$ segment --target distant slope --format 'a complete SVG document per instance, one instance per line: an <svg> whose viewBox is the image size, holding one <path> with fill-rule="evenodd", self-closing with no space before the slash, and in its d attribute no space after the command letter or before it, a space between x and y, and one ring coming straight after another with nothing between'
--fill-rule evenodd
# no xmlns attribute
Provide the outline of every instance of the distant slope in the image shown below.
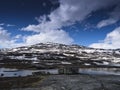
<svg viewBox="0 0 120 90"><path fill-rule="evenodd" d="M12 60L21 60L32 61L32 65L33 64L40 66L44 66L50 67L63 65L64 66L81 66L79 67L85 66L89 67L90 66L100 66L119 67L120 65L120 49L113 50L111 49L99 49L89 48L84 46L74 45L69 45L54 43L39 43L34 45L21 47L5 50L1 50L0 59L1 60L5 59L6 58Z"/></svg>

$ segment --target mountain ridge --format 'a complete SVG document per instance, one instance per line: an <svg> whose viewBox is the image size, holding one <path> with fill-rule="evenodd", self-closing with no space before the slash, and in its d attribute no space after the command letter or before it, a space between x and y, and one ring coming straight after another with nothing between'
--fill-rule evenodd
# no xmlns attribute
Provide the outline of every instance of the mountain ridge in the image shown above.
<svg viewBox="0 0 120 90"><path fill-rule="evenodd" d="M120 67L120 49L96 49L83 46L77 45L69 45L54 43L38 43L38 44L27 46L15 48L10 49L1 51L0 57L2 58L0 60L9 60L12 64L12 61L26 61L31 62L32 66L34 63L35 67L36 65L40 67L52 67L57 65L60 66L60 65L67 66L80 66L78 67L87 66L95 66L99 67L98 66L102 67L106 66L113 67Z"/></svg>

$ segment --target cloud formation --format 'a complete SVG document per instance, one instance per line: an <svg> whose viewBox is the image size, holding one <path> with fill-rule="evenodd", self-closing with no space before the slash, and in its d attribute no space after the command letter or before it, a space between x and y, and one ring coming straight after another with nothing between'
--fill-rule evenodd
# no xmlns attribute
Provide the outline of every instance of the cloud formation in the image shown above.
<svg viewBox="0 0 120 90"><path fill-rule="evenodd" d="M6 25L4 23L0 23L0 26Z"/></svg>
<svg viewBox="0 0 120 90"><path fill-rule="evenodd" d="M100 21L97 26L99 28L113 24L120 20L120 4L119 2L111 13L109 13L109 16L111 16L107 19Z"/></svg>
<svg viewBox="0 0 120 90"><path fill-rule="evenodd" d="M120 3L120 0L115 0L117 1L111 0L59 0L60 4L60 7L55 10L54 11L49 14L51 15L43 16L37 19L37 20L41 22L37 25L28 25L27 27L23 28L23 30L30 31L40 32L42 30L52 30L59 29L65 26L69 26L75 24L77 20L79 22L80 22L86 18L90 13L95 11L101 9L107 8L112 6L118 4L119 1ZM49 18L49 20L46 19ZM116 10L115 11L116 13ZM111 14L112 16L112 13ZM114 13L113 14L114 16Z"/></svg>
<svg viewBox="0 0 120 90"><path fill-rule="evenodd" d="M29 42L30 40L32 44L32 42L35 37L39 38L39 42L40 41L42 42L49 41L56 42L69 44L70 43L73 41L71 37L67 34L66 33L68 32L61 33L61 31L60 31L62 27L70 26L76 23L77 22L81 22L92 12L94 12L100 9L102 9L110 7L114 5L118 5L118 4L120 1L120 0L115 0L117 1L111 0L59 0L60 6L60 7L53 11L48 15L41 16L38 18L36 18L39 23L40 24L34 25L29 25L26 27L22 28L22 30L27 31L31 31L39 33L35 35L29 36ZM120 10L117 9L120 7L116 7L114 11L110 13L111 17L108 20L104 20L99 23L97 27L102 27L111 24L115 23L118 19L120 17L116 17L116 12ZM63 36L66 37L67 37L65 41L64 38L62 38L63 40L62 42L61 38L59 38L56 39L57 35L62 36L62 34L66 35L68 36ZM34 40L34 43L37 42L38 40ZM115 18L116 19L112 18L113 15ZM47 39L49 36L50 38L51 39ZM52 30L52 35L51 33ZM49 33L50 31L50 35ZM46 36L46 38L44 37Z"/></svg>
<svg viewBox="0 0 120 90"><path fill-rule="evenodd" d="M12 27L16 25L10 24L0 23L0 26Z"/></svg>
<svg viewBox="0 0 120 90"><path fill-rule="evenodd" d="M10 33L6 32L8 31L3 29L5 28L0 27L0 46L1 48L8 47L12 42L10 39Z"/></svg>
<svg viewBox="0 0 120 90"><path fill-rule="evenodd" d="M4 42L2 41L6 40L4 41L9 40L10 33L9 33L1 27L0 28L0 42Z"/></svg>
<svg viewBox="0 0 120 90"><path fill-rule="evenodd" d="M61 43L66 44L71 44L73 41L73 39L69 37L69 35L63 30L50 30L49 32L45 32L45 31L38 34L25 36L19 35L19 34L13 37L11 35L11 33L10 33L2 27L0 27L0 48L13 48L17 47L22 46L30 45L42 42L44 43L49 42ZM19 40L23 41L24 42L19 42Z"/></svg>
<svg viewBox="0 0 120 90"><path fill-rule="evenodd" d="M101 28L115 23L119 20L117 19L110 18L108 19L100 21L97 25L97 28Z"/></svg>
<svg viewBox="0 0 120 90"><path fill-rule="evenodd" d="M49 42L61 43L66 44L71 44L73 41L73 39L69 37L69 36L65 31L61 30L51 30L48 32L41 32L40 34L36 34L31 36L26 37L26 44L31 45L29 44L34 44L42 42L44 43Z"/></svg>
<svg viewBox="0 0 120 90"><path fill-rule="evenodd" d="M17 43L15 42L19 40L18 39L22 39L24 37L21 38L20 35L16 35L15 37L11 37L11 33L10 33L2 27L0 27L0 48L10 48L26 45L23 43Z"/></svg>
<svg viewBox="0 0 120 90"><path fill-rule="evenodd" d="M20 38L25 40L24 41L23 43L16 43L17 39L18 38L12 37L15 38L11 40L11 41L14 47L15 43L16 44L24 45L33 44L41 42L55 42L59 43L70 44L74 42L74 41L67 32L62 29L64 27L70 26L76 24L76 22L81 22L87 18L91 13L101 9L105 9L114 6L116 6L113 11L112 10L109 14L110 17L107 19L100 21L97 26L99 28L112 24L116 23L119 20L120 16L120 0L115 0L117 1L111 0L59 0L60 5L57 9L53 11L48 15L41 16L38 18L35 19L38 21L38 24L32 24L22 28L21 30L24 31L30 31L38 33L36 34L23 37ZM96 44L94 44L90 46L94 46ZM106 38L105 41L102 43L106 42ZM104 44L103 47L105 47ZM9 24L8 26L10 26ZM8 36L10 36L9 34Z"/></svg>
<svg viewBox="0 0 120 90"><path fill-rule="evenodd" d="M120 27L117 28L111 32L106 35L105 39L101 42L91 44L90 47L97 48L111 49L115 49L120 48Z"/></svg>

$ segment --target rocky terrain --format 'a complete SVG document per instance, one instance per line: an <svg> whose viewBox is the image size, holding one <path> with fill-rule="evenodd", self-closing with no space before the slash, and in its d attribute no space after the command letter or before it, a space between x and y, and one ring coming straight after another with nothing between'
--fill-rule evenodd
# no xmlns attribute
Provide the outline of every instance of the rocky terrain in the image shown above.
<svg viewBox="0 0 120 90"><path fill-rule="evenodd" d="M120 65L120 49L99 49L89 48L84 46L72 45L67 45L55 43L41 43L33 45L21 47L10 49L1 49L0 54L0 66L12 66L17 65L14 67L20 66L21 68L23 64L25 67L26 68L34 67L37 68L57 68L63 66L68 66L85 67L119 67Z"/></svg>
<svg viewBox="0 0 120 90"><path fill-rule="evenodd" d="M1 49L0 52L0 90L52 90L119 90L120 88L120 49L99 49L89 48L84 46L74 45L67 45L55 43L41 43L33 45L9 49Z"/></svg>
<svg viewBox="0 0 120 90"><path fill-rule="evenodd" d="M41 82L36 83L34 87L24 88L19 88L19 89L20 90L120 90L120 76L103 76L87 75L52 75L48 77ZM13 90L18 90L18 89L12 89Z"/></svg>

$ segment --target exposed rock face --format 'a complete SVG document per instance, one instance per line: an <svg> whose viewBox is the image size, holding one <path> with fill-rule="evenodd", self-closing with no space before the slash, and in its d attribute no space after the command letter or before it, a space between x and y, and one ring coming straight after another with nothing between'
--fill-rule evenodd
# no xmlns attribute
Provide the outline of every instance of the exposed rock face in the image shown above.
<svg viewBox="0 0 120 90"><path fill-rule="evenodd" d="M52 68L53 66L57 67L56 66L64 65L63 66L69 65L67 66L87 66L85 67L94 66L101 66L120 67L120 50L118 49L112 50L98 49L90 48L82 46L74 45L67 45L55 43L39 43L39 44L28 46L15 48L11 49L1 50L0 55L0 60L7 60L5 59L12 61L16 60L25 61L27 61L23 63L28 63L33 64L37 67L41 67L43 68L47 66L48 67Z"/></svg>
<svg viewBox="0 0 120 90"><path fill-rule="evenodd" d="M61 73L65 74L69 74L78 72L78 68L80 68L79 71L82 70L86 70L90 71L95 69L95 71L99 71L103 69L105 71L111 71L120 72L120 49L111 50L99 49L90 48L82 46L74 45L68 45L53 43L39 43L39 44L28 46L15 48L11 49L1 50L0 53L0 67L9 67L29 69L31 68L44 69L59 69ZM35 87L26 88L18 89L21 90L120 90L120 76L114 76L110 75L102 76L97 76L90 74L92 75L51 75L47 78L46 78L41 82L36 83ZM19 90L17 89L12 89L15 90Z"/></svg>

